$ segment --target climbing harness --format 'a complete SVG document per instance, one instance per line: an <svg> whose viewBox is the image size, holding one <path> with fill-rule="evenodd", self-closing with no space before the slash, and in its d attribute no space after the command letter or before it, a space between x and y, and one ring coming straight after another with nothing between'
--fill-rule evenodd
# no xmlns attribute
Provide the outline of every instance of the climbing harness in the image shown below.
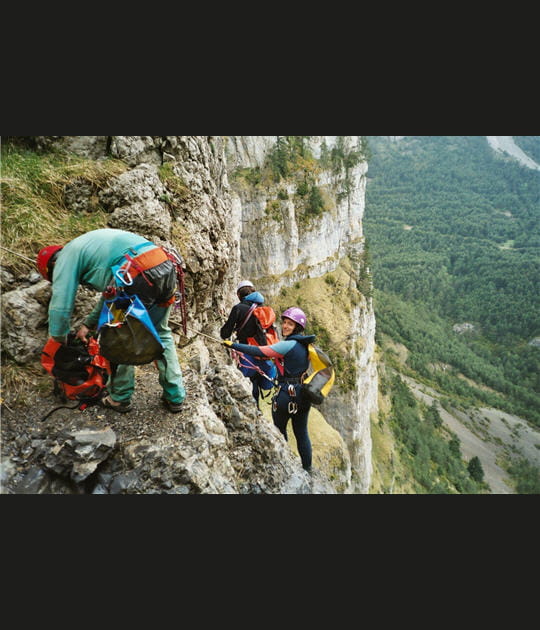
<svg viewBox="0 0 540 630"><path fill-rule="evenodd" d="M296 390L293 384L289 384L287 387L287 392L291 400L289 400L287 407L288 413L291 415L295 415L298 411L298 404L296 400ZM286 383L276 383L278 388L275 392L272 398L272 409L274 412L277 411L277 399L285 384Z"/></svg>
<svg viewBox="0 0 540 630"><path fill-rule="evenodd" d="M252 381L254 387L257 387L259 396L263 399L270 397L277 382L274 378L270 377L256 362L257 358L252 361L243 353L231 349L231 357L238 369L254 370L254 374L249 375L242 372L244 375ZM256 382L255 377L257 374L265 378L271 384L265 388L260 382ZM262 392L268 391L266 395Z"/></svg>
<svg viewBox="0 0 540 630"><path fill-rule="evenodd" d="M157 306L164 307L174 304L176 309L180 309L183 332L187 334L187 305L185 295L185 282L184 261L182 257L173 246L159 246L137 255L137 249L147 246L151 242L144 242L130 250L134 256L125 255L122 263L113 267L113 274L120 287L132 285L135 278L140 274L149 286L154 285L144 272L153 268L166 261L170 261L175 271L177 283L177 288L169 300Z"/></svg>
<svg viewBox="0 0 540 630"><path fill-rule="evenodd" d="M288 404L288 410L289 414L296 414L298 410L298 406L296 401L295 400L291 400ZM296 398L296 390L293 384L289 384L288 387L288 393L291 399L292 398Z"/></svg>
<svg viewBox="0 0 540 630"><path fill-rule="evenodd" d="M141 248L150 244L149 242L144 242L139 245L129 249L134 256L134 258L128 254L124 254L124 259L122 263L113 267L113 272L115 276L120 282L120 286L124 285L131 286L135 277L141 274L149 286L153 285L144 272L170 259L162 247L156 247L141 254L137 254L137 249Z"/></svg>
<svg viewBox="0 0 540 630"><path fill-rule="evenodd" d="M277 410L277 399L281 391L286 389L288 395L290 399L288 403L288 413L294 415L297 413L299 408L297 400L297 391L295 385L302 384L307 373L303 373L301 376L295 377L277 377L276 382L277 390L274 395L272 401L273 412Z"/></svg>
<svg viewBox="0 0 540 630"><path fill-rule="evenodd" d="M160 281L151 271L165 262L170 261L175 272L177 290L172 287L172 279L169 275L172 271L169 266L161 278L167 278L167 296L172 289L172 295L164 302L158 302L157 306L165 308L175 304L176 308L181 308L183 332L187 332L187 314L184 279L183 260L174 247L155 246L151 241L144 241L124 254L120 262L111 268L116 285L108 286L103 293L104 302L99 319L97 330L103 354L114 364L141 365L157 360L165 361L163 345L143 300L146 294L144 286L133 281L140 275L151 288L155 282L160 288ZM154 246L143 253L137 252L147 246Z"/></svg>

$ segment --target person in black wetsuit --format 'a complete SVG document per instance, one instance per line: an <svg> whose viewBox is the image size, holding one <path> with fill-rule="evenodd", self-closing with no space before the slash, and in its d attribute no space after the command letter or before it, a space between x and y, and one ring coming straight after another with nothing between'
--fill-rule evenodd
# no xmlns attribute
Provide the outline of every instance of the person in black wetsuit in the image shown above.
<svg viewBox="0 0 540 630"><path fill-rule="evenodd" d="M250 281L244 280L237 285L237 295L240 302L232 307L228 318L220 331L221 338L226 339L235 333L240 344L248 344L248 339L252 338L259 344L263 345L267 343L265 334L257 324L256 316L251 316L246 319L251 308L254 304L261 305L265 302L261 293L257 292ZM273 361L269 360L250 359L239 362L238 368L252 383L252 395L259 409L259 390L270 390L273 385L272 381L276 375L276 368ZM265 375L261 374L261 370Z"/></svg>
<svg viewBox="0 0 540 630"><path fill-rule="evenodd" d="M305 335L304 331L307 324L307 318L304 312L298 307L290 307L281 315L283 340L268 346L255 346L239 343L234 343L227 340L222 343L228 347L254 357L275 358L279 373L277 379L279 388L273 398L272 411L272 420L287 441L287 423L291 420L296 441L303 468L311 473L312 461L312 447L308 431L308 416L312 404L302 396L301 386L309 366L308 350L307 346L315 341L315 335Z"/></svg>
<svg viewBox="0 0 540 630"><path fill-rule="evenodd" d="M263 345L267 342L264 334L261 335L256 325L255 318L249 318L243 327L239 330L250 308L254 302L263 303L264 299L262 295L256 291L251 282L244 280L239 283L237 289L237 294L239 301L231 310L227 320L220 330L220 335L222 339L230 338L234 331L236 332L238 341L247 345L249 337L254 337L258 343Z"/></svg>

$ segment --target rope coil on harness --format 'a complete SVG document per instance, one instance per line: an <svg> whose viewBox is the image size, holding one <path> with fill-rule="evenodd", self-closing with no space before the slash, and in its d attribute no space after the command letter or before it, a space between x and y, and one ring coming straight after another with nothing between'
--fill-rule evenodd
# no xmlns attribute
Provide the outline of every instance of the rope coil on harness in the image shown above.
<svg viewBox="0 0 540 630"><path fill-rule="evenodd" d="M237 365L246 368L250 368L255 370L259 374L263 376L268 380L274 385L277 384L276 380L271 378L258 366L249 359L248 359L246 355L236 350L231 350L231 356ZM245 362L247 363L242 363L242 358Z"/></svg>
<svg viewBox="0 0 540 630"><path fill-rule="evenodd" d="M175 309L180 309L180 313L182 322L182 329L185 336L187 333L187 305L185 295L185 273L183 267L184 262L182 258L174 248L165 246L160 246L174 266L176 273L178 285L178 291L175 295Z"/></svg>

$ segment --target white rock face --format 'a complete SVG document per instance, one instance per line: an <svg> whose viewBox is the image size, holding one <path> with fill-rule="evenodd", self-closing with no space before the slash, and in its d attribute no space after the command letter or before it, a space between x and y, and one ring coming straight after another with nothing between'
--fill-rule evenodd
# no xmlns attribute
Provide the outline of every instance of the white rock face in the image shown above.
<svg viewBox="0 0 540 630"><path fill-rule="evenodd" d="M229 170L233 170L237 168L249 168L262 167L268 152L274 144L276 140L276 136L228 136L226 150L227 158L227 165Z"/></svg>
<svg viewBox="0 0 540 630"><path fill-rule="evenodd" d="M166 191L159 179L156 166L143 164L121 175L106 189L100 193L99 197L104 206L109 208L113 215L109 223L110 227L129 230L146 235L149 239L160 238L165 240L169 237L171 226L171 218L167 208L159 199L165 195Z"/></svg>
<svg viewBox="0 0 540 630"><path fill-rule="evenodd" d="M238 197L241 205L241 275L259 279L270 276L281 276L287 272L291 282L306 276L318 276L334 269L351 244L363 238L362 218L365 208L365 194L367 163L361 162L349 172L350 193L339 200L337 194L343 191L344 175L336 176L326 172L321 175L319 185L334 204L332 210L310 220L308 224L300 224L292 197L294 193L294 186L288 188L289 200L277 200L279 207L279 216L269 215L267 208L269 197L276 201L277 191L249 189L236 192L234 196ZM275 142L275 136L230 137L227 148L229 169L262 166L266 154ZM315 157L320 156L323 140L329 149L333 147L337 138L329 135L311 138L310 147ZM275 292L279 287L271 285L271 280L264 280L262 286ZM358 137L350 136L346 140L348 147L354 147Z"/></svg>
<svg viewBox="0 0 540 630"><path fill-rule="evenodd" d="M368 493L371 481L372 461L371 453L372 447L370 424L371 415L378 412L378 376L375 355L375 317L370 303L355 308L351 318L352 326L350 341L351 350L350 361L351 369L356 369L357 378L355 388L352 392L344 392L334 391L321 407L321 411L329 423L340 433L348 447L352 473L350 484L350 493Z"/></svg>

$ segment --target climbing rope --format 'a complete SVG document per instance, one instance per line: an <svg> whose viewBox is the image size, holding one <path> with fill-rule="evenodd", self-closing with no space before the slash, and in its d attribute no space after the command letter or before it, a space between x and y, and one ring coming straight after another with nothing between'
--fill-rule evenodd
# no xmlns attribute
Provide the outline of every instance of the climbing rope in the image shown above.
<svg viewBox="0 0 540 630"><path fill-rule="evenodd" d="M35 259L33 259L21 254L7 248L1 245L0 244L0 248L1 248L13 254L18 256L35 264Z"/></svg>
<svg viewBox="0 0 540 630"><path fill-rule="evenodd" d="M275 385L275 380L269 377L264 371L248 358L245 354L235 350L231 350L231 355L233 359L237 365L245 368L249 368L253 369L268 380ZM246 362L242 364L242 358Z"/></svg>
<svg viewBox="0 0 540 630"><path fill-rule="evenodd" d="M259 367L254 363L251 362L244 353L231 349L231 356L237 365L247 368L251 368L256 370L260 374L275 385L276 384L275 380L271 378ZM206 337L211 340L216 342L222 344L224 340L222 339L218 339L200 331L195 330L190 328L191 331L202 336ZM247 365L241 363L240 356L246 361Z"/></svg>
<svg viewBox="0 0 540 630"><path fill-rule="evenodd" d="M166 246L161 246L161 249L165 252L175 269L177 278L178 290L175 301L175 309L180 309L180 313L182 322L182 328L185 336L187 333L187 304L185 296L185 274L183 266L184 262L182 257L174 247Z"/></svg>
<svg viewBox="0 0 540 630"><path fill-rule="evenodd" d="M77 408L79 407L79 403L78 403L73 406L62 405L54 408L50 411L42 418L41 417L41 422L45 421L48 417L58 410L61 409L68 409L72 410Z"/></svg>

